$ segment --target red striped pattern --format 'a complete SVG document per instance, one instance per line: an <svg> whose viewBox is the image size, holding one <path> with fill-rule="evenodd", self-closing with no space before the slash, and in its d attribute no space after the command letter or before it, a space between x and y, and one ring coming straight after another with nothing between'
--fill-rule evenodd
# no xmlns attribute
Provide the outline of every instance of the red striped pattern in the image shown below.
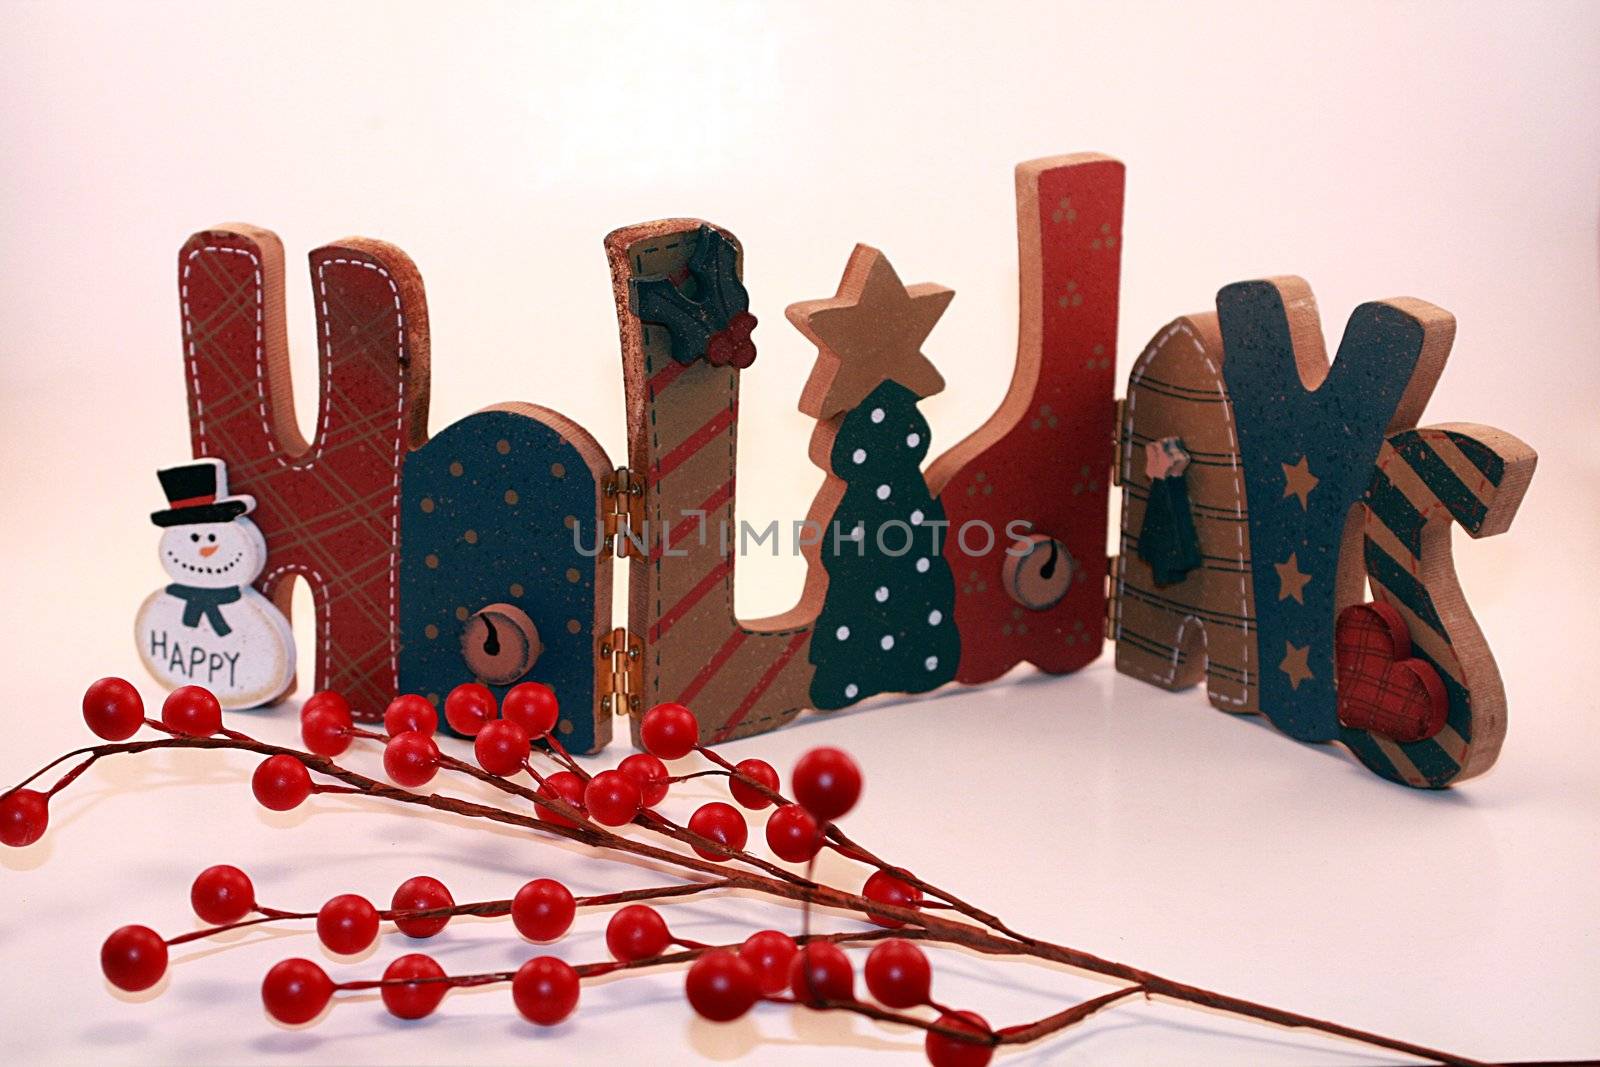
<svg viewBox="0 0 1600 1067"><path fill-rule="evenodd" d="M743 644L747 635L746 631L736 628L725 643L694 678L678 697L677 702L687 704L696 697Z"/></svg>
<svg viewBox="0 0 1600 1067"><path fill-rule="evenodd" d="M657 641L678 621L686 614L712 589L732 571L735 562L731 557L726 557L655 623L650 629L650 641Z"/></svg>
<svg viewBox="0 0 1600 1067"><path fill-rule="evenodd" d="M662 539L655 542L651 547L650 558L653 562L660 558L665 548L675 548L692 532L700 527L710 513L728 501L733 495L734 480L730 479L715 491L695 509L699 514L688 514Z"/></svg>
<svg viewBox="0 0 1600 1067"><path fill-rule="evenodd" d="M781 654L772 663L713 738L711 743L715 744L727 739L732 732L771 685L810 636L809 629L793 635Z"/></svg>
<svg viewBox="0 0 1600 1067"><path fill-rule="evenodd" d="M692 457L734 422L736 415L736 405L729 405L660 459L653 470L653 480L658 481Z"/></svg>

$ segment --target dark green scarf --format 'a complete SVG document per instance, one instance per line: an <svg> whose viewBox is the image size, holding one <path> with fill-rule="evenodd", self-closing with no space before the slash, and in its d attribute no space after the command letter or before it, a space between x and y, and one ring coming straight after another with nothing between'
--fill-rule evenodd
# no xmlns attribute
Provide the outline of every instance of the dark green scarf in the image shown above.
<svg viewBox="0 0 1600 1067"><path fill-rule="evenodd" d="M232 629L226 622L220 609L222 605L232 603L241 599L243 593L239 587L216 588L204 588L175 583L166 587L166 592L185 601L182 624L190 628L197 628L202 618L208 619L216 636L226 636Z"/></svg>

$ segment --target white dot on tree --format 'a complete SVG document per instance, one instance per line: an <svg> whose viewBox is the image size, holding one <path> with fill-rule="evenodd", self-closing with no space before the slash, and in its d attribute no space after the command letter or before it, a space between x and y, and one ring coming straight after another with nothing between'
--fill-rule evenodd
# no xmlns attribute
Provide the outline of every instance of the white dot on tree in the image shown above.
<svg viewBox="0 0 1600 1067"><path fill-rule="evenodd" d="M911 525L918 525L922 523L925 517L923 512L919 509L913 511L909 517Z"/></svg>
<svg viewBox="0 0 1600 1067"><path fill-rule="evenodd" d="M848 626L841 625L836 630L836 639L840 641L844 641L848 639L850 635L850 631Z"/></svg>
<svg viewBox="0 0 1600 1067"><path fill-rule="evenodd" d="M881 484L876 491L876 495L879 500L887 500L892 490L888 484Z"/></svg>
<svg viewBox="0 0 1600 1067"><path fill-rule="evenodd" d="M928 620L929 625L937 626L942 622L943 614L938 609L934 609L929 613Z"/></svg>
<svg viewBox="0 0 1600 1067"><path fill-rule="evenodd" d="M913 433L906 436L906 445L909 447L914 448L919 445L921 439L919 434Z"/></svg>
<svg viewBox="0 0 1600 1067"><path fill-rule="evenodd" d="M870 414L870 418L873 423L881 423L886 415L884 411L881 407L872 409Z"/></svg>
<svg viewBox="0 0 1600 1067"><path fill-rule="evenodd" d="M853 683L846 685L844 691L844 695L848 698L852 699L858 695L859 689L857 685Z"/></svg>
<svg viewBox="0 0 1600 1067"><path fill-rule="evenodd" d="M929 570L930 562L926 557L917 559L916 564L916 570L920 573L925 573Z"/></svg>
<svg viewBox="0 0 1600 1067"><path fill-rule="evenodd" d="M882 603L886 601L889 597L889 589L885 586L879 586L875 591L874 595L877 602Z"/></svg>
<svg viewBox="0 0 1600 1067"><path fill-rule="evenodd" d="M893 648L894 644L894 639L892 635L885 634L880 641L880 646L883 650L887 651Z"/></svg>
<svg viewBox="0 0 1600 1067"><path fill-rule="evenodd" d="M867 453L864 449L858 448L852 454L852 461L858 465L864 463L867 457Z"/></svg>
<svg viewBox="0 0 1600 1067"><path fill-rule="evenodd" d="M928 656L925 661L925 666L927 670L932 671L936 669L938 665L938 658L935 656Z"/></svg>

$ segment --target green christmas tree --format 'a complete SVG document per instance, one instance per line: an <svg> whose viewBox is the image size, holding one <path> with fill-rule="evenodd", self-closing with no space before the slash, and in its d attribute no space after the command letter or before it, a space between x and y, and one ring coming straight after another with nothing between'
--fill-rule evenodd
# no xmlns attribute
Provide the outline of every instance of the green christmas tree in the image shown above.
<svg viewBox="0 0 1600 1067"><path fill-rule="evenodd" d="M827 587L808 653L815 670L810 697L817 708L837 709L882 692L923 692L954 678L961 644L953 619L954 579L942 553L947 534L942 506L930 494L920 466L930 447L929 426L918 409L919 400L941 390L944 382L919 348L954 293L936 285L903 286L880 252L858 245L835 298L793 305L788 317L819 346L819 362L802 396L801 409L820 420L811 455L832 474L821 499L837 498L833 508L812 516L822 528L818 554L827 575Z"/></svg>

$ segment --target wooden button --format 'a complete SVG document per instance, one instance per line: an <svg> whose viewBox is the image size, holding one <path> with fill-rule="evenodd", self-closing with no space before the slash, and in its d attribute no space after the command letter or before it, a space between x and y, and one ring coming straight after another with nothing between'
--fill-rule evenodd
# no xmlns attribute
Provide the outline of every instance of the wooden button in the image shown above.
<svg viewBox="0 0 1600 1067"><path fill-rule="evenodd" d="M473 675L487 685L510 685L527 675L544 649L537 629L529 616L519 608L506 603L494 603L480 608L468 618L462 630L461 641L463 657Z"/></svg>
<svg viewBox="0 0 1600 1067"><path fill-rule="evenodd" d="M1025 608L1036 612L1051 609L1066 595L1077 569L1076 562L1062 542L1045 534L1034 534L1021 539L1008 550L1003 563L1003 581L1008 594Z"/></svg>

